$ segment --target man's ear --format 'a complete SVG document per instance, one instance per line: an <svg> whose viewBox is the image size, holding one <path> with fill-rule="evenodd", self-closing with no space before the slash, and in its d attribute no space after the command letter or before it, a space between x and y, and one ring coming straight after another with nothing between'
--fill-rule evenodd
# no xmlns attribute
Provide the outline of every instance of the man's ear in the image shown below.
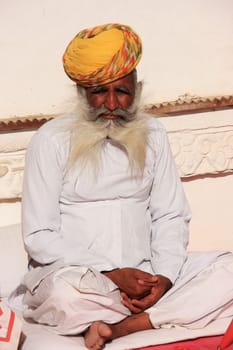
<svg viewBox="0 0 233 350"><path fill-rule="evenodd" d="M137 84L137 87L139 91L139 94L141 94L143 86L143 82L141 81L140 80Z"/></svg>
<svg viewBox="0 0 233 350"><path fill-rule="evenodd" d="M135 93L134 100L132 104L129 108L128 110L130 113L134 113L139 109L141 108L141 97L143 85L143 83L144 82L140 81L136 83L135 89Z"/></svg>
<svg viewBox="0 0 233 350"><path fill-rule="evenodd" d="M76 83L76 87L78 95L81 95L82 97L86 97L86 89L84 87L77 84Z"/></svg>
<svg viewBox="0 0 233 350"><path fill-rule="evenodd" d="M143 84L143 83L144 82L140 81L136 83L135 94L135 100L138 100L136 101L140 100L142 92Z"/></svg>

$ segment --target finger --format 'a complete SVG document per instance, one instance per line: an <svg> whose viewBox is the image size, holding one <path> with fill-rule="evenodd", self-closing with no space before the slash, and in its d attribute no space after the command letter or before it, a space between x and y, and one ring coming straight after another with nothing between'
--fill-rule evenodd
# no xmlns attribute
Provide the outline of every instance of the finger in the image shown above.
<svg viewBox="0 0 233 350"><path fill-rule="evenodd" d="M129 298L124 298L126 299L122 299L121 302L122 304L128 308L131 306L132 302Z"/></svg>
<svg viewBox="0 0 233 350"><path fill-rule="evenodd" d="M135 273L135 278L137 279L146 280L150 281L153 276L153 275L143 271L138 271L136 272Z"/></svg>
<svg viewBox="0 0 233 350"><path fill-rule="evenodd" d="M145 310L147 308L153 305L159 300L160 296L161 295L155 294L149 294L149 295L145 297L140 299L140 300L134 299L130 302L136 307Z"/></svg>
<svg viewBox="0 0 233 350"><path fill-rule="evenodd" d="M150 299L143 299L145 298L138 300L135 299L131 301L133 302L131 302L133 306L138 307L136 308L144 309L150 305L154 303L154 300Z"/></svg>
<svg viewBox="0 0 233 350"><path fill-rule="evenodd" d="M122 300L130 302L131 301L131 297L130 299L127 294L123 292L122 291L121 296Z"/></svg>
<svg viewBox="0 0 233 350"><path fill-rule="evenodd" d="M125 297L127 297L127 294L125 292L121 291L120 294L122 298Z"/></svg>
<svg viewBox="0 0 233 350"><path fill-rule="evenodd" d="M132 306L133 307L138 310L142 310L140 311L142 312L150 307L154 305L154 304L153 302L147 303L149 302L145 303L147 302L141 302L140 305L138 305L132 304L131 308L132 310Z"/></svg>
<svg viewBox="0 0 233 350"><path fill-rule="evenodd" d="M153 275L152 278L153 282L159 282L160 278L159 280L159 276L155 275Z"/></svg>
<svg viewBox="0 0 233 350"><path fill-rule="evenodd" d="M138 275L138 280L144 281L149 283L153 283L157 282L155 283L159 282L160 279L158 275L140 275L139 277Z"/></svg>
<svg viewBox="0 0 233 350"><path fill-rule="evenodd" d="M141 309L136 307L132 305L131 306L130 310L133 314L137 314L140 313L144 311L144 309Z"/></svg>
<svg viewBox="0 0 233 350"><path fill-rule="evenodd" d="M164 290L160 287L153 286L151 289L151 294L158 297L159 298L164 294Z"/></svg>
<svg viewBox="0 0 233 350"><path fill-rule="evenodd" d="M139 313L143 311L142 309L134 305L133 305L131 301L130 302L123 300L122 299L122 304L126 307L133 313Z"/></svg>
<svg viewBox="0 0 233 350"><path fill-rule="evenodd" d="M152 287L156 284L158 283L158 279L157 278L153 278L152 280L152 278L149 280L138 279L138 284L145 286Z"/></svg>
<svg viewBox="0 0 233 350"><path fill-rule="evenodd" d="M126 307L130 309L131 305L131 303L125 300L122 300L121 303Z"/></svg>
<svg viewBox="0 0 233 350"><path fill-rule="evenodd" d="M143 311L144 310L136 306L131 303L130 304L126 306L125 304L125 306L133 313L139 313Z"/></svg>

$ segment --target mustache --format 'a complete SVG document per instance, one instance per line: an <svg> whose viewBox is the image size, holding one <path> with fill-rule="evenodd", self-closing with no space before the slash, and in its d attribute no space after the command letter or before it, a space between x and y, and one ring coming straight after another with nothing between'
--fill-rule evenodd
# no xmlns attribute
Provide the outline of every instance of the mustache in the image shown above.
<svg viewBox="0 0 233 350"><path fill-rule="evenodd" d="M89 110L89 118L87 118L91 121L107 121L104 119L104 115L108 114L111 113L109 114L119 117L114 121L119 123L124 122L128 122L132 121L135 117L135 111L131 111L127 109L118 108L113 111L111 111L103 106L98 108L93 108Z"/></svg>

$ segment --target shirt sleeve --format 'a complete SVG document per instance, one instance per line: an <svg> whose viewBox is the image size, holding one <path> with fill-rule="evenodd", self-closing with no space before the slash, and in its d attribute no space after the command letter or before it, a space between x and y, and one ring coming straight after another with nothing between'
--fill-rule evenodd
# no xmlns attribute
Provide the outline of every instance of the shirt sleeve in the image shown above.
<svg viewBox="0 0 233 350"><path fill-rule="evenodd" d="M23 231L25 247L30 257L37 263L43 265L51 264L56 262L66 265L70 264L87 266L91 266L95 265L96 269L111 269L116 267L109 264L99 256L95 256L80 245L77 250L77 246L70 240L61 233L60 195L62 190L63 176L67 160L68 151L66 149L67 145L65 143L61 145L49 135L38 132L33 137L27 149L23 188L22 209L22 213Z"/></svg>
<svg viewBox="0 0 233 350"><path fill-rule="evenodd" d="M173 284L177 278L181 268L187 257L187 248L189 237L189 222L191 218L190 210L183 189L180 179L177 173L176 166L173 158L165 129L162 128L157 130L156 137L157 140L155 149L156 157L155 172L150 201L150 211L152 219L151 248L153 270L158 274L168 277Z"/></svg>

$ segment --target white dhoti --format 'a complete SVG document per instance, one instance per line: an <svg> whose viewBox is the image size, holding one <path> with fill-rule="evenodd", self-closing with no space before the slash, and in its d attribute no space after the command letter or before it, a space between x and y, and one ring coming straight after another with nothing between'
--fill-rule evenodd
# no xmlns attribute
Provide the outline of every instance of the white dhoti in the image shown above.
<svg viewBox="0 0 233 350"><path fill-rule="evenodd" d="M27 306L24 316L44 325L49 325L51 330L62 335L73 335L81 333L95 321L101 320L107 323L117 323L131 314L121 303L120 293L115 284L102 274L96 271L81 267L64 267L44 278L33 291L27 291L24 301ZM147 310L154 328L166 328L178 326L190 329L203 328L213 321L220 318L233 317L233 257L232 253L218 254L195 253L190 255L181 272L180 276L173 287L163 296L157 304ZM203 264L199 263L203 257Z"/></svg>
<svg viewBox="0 0 233 350"><path fill-rule="evenodd" d="M59 270L48 275L38 286L34 292L27 291L23 301L30 307L24 311L25 318L30 318L38 323L51 326L52 331L61 334L71 335L72 334L79 334L89 327L93 322L101 320L107 323L116 323L130 315L130 311L126 307L121 304L121 298L119 290L113 282L102 274L97 271L82 267L75 266L58 269Z"/></svg>
<svg viewBox="0 0 233 350"><path fill-rule="evenodd" d="M155 328L165 328L179 326L190 329L194 329L203 328L209 324L212 320L233 316L233 254L227 254L218 257L218 258L195 275L193 269L195 270L194 261L186 261L189 266L185 266L185 270L179 279L171 289L161 298L159 302L146 311L149 313L151 322ZM198 260L198 254L193 258Z"/></svg>

